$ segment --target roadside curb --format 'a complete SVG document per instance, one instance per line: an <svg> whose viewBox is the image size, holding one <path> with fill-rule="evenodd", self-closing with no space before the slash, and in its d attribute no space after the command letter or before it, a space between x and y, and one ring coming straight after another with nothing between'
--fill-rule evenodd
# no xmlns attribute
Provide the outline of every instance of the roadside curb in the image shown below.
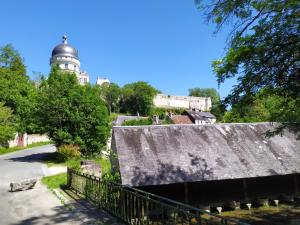
<svg viewBox="0 0 300 225"><path fill-rule="evenodd" d="M60 200L60 202L70 210L72 211L76 209L75 208L71 203L73 203L63 194L63 190L59 189L61 188L55 188L57 189L52 189L52 193Z"/></svg>

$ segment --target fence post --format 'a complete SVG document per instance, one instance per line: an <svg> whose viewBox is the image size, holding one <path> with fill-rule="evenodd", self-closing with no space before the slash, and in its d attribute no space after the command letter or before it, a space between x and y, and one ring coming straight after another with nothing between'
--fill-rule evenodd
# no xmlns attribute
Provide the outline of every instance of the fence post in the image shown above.
<svg viewBox="0 0 300 225"><path fill-rule="evenodd" d="M72 175L70 170L67 166L67 187L70 188L71 186L71 180L72 178L71 177Z"/></svg>

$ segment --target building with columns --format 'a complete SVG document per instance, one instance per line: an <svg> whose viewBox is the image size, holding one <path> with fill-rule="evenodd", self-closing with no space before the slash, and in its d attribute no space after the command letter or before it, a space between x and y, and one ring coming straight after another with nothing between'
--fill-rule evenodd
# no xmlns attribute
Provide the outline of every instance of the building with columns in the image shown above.
<svg viewBox="0 0 300 225"><path fill-rule="evenodd" d="M77 49L76 49L68 44L68 40L66 35L64 35L62 39L62 43L58 45L53 49L51 58L50 59L50 65L57 64L62 70L75 73L77 77L80 84L83 85L89 83L89 76L86 72L81 70L80 66L80 62Z"/></svg>

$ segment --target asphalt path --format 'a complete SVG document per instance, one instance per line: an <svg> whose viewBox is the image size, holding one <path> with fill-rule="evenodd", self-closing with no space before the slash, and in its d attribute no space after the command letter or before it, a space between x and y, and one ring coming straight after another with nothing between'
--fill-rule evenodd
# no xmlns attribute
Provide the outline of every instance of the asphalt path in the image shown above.
<svg viewBox="0 0 300 225"><path fill-rule="evenodd" d="M15 152L0 156L0 225L26 225L41 224L45 225L50 224L79 224L74 219L72 212L62 205L58 198L49 190L44 186L39 181L34 188L30 190L15 192L10 192L9 184L13 181L19 181L24 179L33 178L39 179L44 176L49 174L49 170L46 165L41 162L42 158L55 151L55 147L52 145L44 145L46 146L37 147Z"/></svg>
<svg viewBox="0 0 300 225"><path fill-rule="evenodd" d="M64 225L68 224L73 225L93 224L108 225L118 225L122 224L117 221L112 217L103 211L95 210L85 207L78 203L74 203L71 208L64 206L60 201L45 185L41 184L40 179L44 176L51 175L53 174L53 170L42 163L42 159L53 153L57 149L52 145L42 146L23 150L7 154L0 156L0 225L50 225L55 224ZM39 181L33 189L24 191L14 192L10 192L10 182L15 181L19 181L36 177ZM60 170L55 170L55 173L60 172Z"/></svg>

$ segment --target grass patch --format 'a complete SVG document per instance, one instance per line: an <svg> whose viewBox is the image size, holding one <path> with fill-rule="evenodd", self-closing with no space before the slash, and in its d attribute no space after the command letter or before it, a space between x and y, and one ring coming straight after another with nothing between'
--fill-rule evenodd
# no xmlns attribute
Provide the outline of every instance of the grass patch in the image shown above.
<svg viewBox="0 0 300 225"><path fill-rule="evenodd" d="M274 206L254 208L249 211L250 210L242 210L228 211L222 212L222 216L239 219L252 225L263 225L267 224L278 225L286 224L284 225L300 224L300 207L298 207L291 205L286 205L282 204L278 206L279 207Z"/></svg>
<svg viewBox="0 0 300 225"><path fill-rule="evenodd" d="M21 147L19 146L10 148L6 148L0 147L0 155L1 155L13 152L31 148L45 145L53 143L50 141L47 142L40 142L31 144L25 147Z"/></svg>
<svg viewBox="0 0 300 225"><path fill-rule="evenodd" d="M100 157L93 160L97 161L95 162L101 165L102 173L103 174L109 173L111 169L111 167L110 160L106 158L100 158Z"/></svg>
<svg viewBox="0 0 300 225"><path fill-rule="evenodd" d="M61 173L56 175L44 177L42 179L42 183L46 185L49 189L54 189L62 187L62 186L66 185L67 181L67 173Z"/></svg>

